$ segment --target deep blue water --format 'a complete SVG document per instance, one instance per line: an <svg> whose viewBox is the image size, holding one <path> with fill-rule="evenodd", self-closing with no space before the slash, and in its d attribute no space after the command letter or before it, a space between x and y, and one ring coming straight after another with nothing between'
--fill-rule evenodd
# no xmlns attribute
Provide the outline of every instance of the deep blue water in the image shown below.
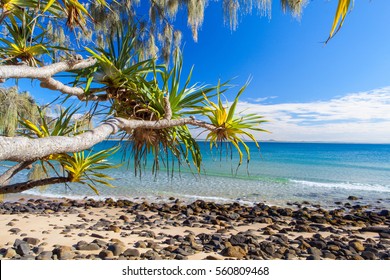
<svg viewBox="0 0 390 280"><path fill-rule="evenodd" d="M234 152L232 158L224 152L220 155L216 150L211 154L208 143L200 143L203 153L203 166L201 175L194 174L186 166L182 166L180 172L176 169L173 175L167 173L163 165L159 173L155 176L151 174L150 166L146 167L141 178L135 176L133 166L132 159L120 168L110 171L110 175L118 179L113 182L116 188L99 187L102 198L106 197L125 198L145 197L149 199L175 197L187 200L202 199L225 201L260 202L265 201L269 203L282 205L287 202L304 201L319 203L328 206L334 205L336 201L345 201L348 196L352 195L364 198L361 202L368 203L375 206L386 207L390 206L390 145L362 144L287 143L268 142L261 144L260 152L253 143L248 143L251 149L252 157L248 166L244 164L236 171L238 160L238 155ZM28 191L31 193L48 195L77 197L94 196L93 192L86 188L75 185L70 190L60 186L52 186L42 194L37 190ZM95 150L117 145L118 141L107 141L95 146ZM111 161L120 162L123 158L123 153L119 151Z"/></svg>

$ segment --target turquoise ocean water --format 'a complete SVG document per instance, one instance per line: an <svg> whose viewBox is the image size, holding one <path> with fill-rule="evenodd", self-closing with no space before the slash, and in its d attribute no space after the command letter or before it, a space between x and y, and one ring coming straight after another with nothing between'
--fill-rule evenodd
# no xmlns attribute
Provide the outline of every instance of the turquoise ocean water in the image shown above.
<svg viewBox="0 0 390 280"><path fill-rule="evenodd" d="M362 202L383 208L390 206L390 145L358 144L289 143L283 143L273 142L261 143L260 152L253 143L248 143L252 152L252 157L248 166L244 164L236 171L238 156L234 152L232 158L222 152L222 158L217 151L211 153L208 144L200 142L203 153L203 166L201 175L194 174L183 165L180 172L176 171L173 175L168 174L163 165L157 176L152 175L150 167L146 167L141 178L135 176L132 162L109 172L116 179L113 183L117 188L99 187L100 193L100 198L112 197L120 199L146 198L150 200L173 197L188 201L199 199L220 201L263 202L284 206L286 202L298 202L307 201L329 207L339 200L345 202L347 197L351 195L363 198ZM95 194L89 189L75 185L68 189L61 185L49 187L43 193L38 190L31 190L26 193L50 196L81 198L86 196L96 198ZM97 150L120 144L116 141L107 141L96 146L93 150ZM118 152L111 160L116 163L120 162L123 157L123 152Z"/></svg>

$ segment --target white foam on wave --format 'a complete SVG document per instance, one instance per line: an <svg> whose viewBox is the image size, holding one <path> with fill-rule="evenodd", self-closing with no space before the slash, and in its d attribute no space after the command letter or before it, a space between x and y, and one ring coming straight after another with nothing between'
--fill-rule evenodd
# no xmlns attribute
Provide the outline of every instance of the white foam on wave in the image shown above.
<svg viewBox="0 0 390 280"><path fill-rule="evenodd" d="M386 186L378 184L365 184L361 183L339 182L335 183L331 182L327 183L323 182L318 182L299 180L289 180L290 182L309 187L328 188L337 188L351 190L357 190L368 191L381 192L390 193L390 186Z"/></svg>

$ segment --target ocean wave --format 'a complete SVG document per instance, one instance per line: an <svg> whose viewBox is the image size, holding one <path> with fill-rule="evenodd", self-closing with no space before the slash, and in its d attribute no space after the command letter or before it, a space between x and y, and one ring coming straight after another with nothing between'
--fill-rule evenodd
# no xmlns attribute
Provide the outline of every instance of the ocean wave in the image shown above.
<svg viewBox="0 0 390 280"><path fill-rule="evenodd" d="M390 193L390 186L388 186L377 184L365 184L361 183L341 182L318 182L299 180L292 180L291 178L290 182L303 186L309 187L324 188L335 188L351 190L357 190L368 191L381 192Z"/></svg>

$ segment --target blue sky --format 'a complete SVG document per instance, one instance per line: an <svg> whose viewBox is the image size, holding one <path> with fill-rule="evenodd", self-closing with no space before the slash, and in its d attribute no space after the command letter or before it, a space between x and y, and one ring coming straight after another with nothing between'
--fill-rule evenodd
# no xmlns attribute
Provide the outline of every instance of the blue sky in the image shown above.
<svg viewBox="0 0 390 280"><path fill-rule="evenodd" d="M195 66L194 80L215 83L218 78L225 80L237 76L234 82L241 85L251 76L252 82L243 96L239 108L264 115L270 122L265 126L272 134L256 134L257 138L265 140L272 139L283 141L317 141L390 143L390 64L390 33L387 28L390 24L390 1L357 1L340 32L325 46L323 42L327 39L338 1L317 0L310 3L306 8L300 20L281 12L278 1L274 1L271 19L254 15L242 17L237 31L233 32L223 25L222 12L218 3L212 3L207 10L198 43L191 41L189 31L185 35L185 63ZM231 101L235 91L226 97Z"/></svg>
<svg viewBox="0 0 390 280"><path fill-rule="evenodd" d="M282 12L278 0L274 0L271 19L254 14L241 17L238 29L233 32L223 23L221 3L210 1L205 14L205 19L196 44L192 39L190 30L186 26L186 17L182 14L177 16L176 24L184 33L184 63L188 69L195 64L193 82L216 84L219 78L224 81L235 77L233 84L242 85L251 76L252 80L240 104L240 109L264 115L270 121L265 127L273 134L255 134L261 140L273 139L283 141L326 141L390 143L390 33L388 29L390 25L390 1L370 0L357 1L340 32L325 46L324 42L328 36L337 4L336 0L314 0L306 7L300 20ZM27 89L42 103L53 99L57 94L47 97L48 91L42 91L35 81L32 88L30 83L23 83L21 89ZM232 100L237 90L233 90L226 94L227 100Z"/></svg>

